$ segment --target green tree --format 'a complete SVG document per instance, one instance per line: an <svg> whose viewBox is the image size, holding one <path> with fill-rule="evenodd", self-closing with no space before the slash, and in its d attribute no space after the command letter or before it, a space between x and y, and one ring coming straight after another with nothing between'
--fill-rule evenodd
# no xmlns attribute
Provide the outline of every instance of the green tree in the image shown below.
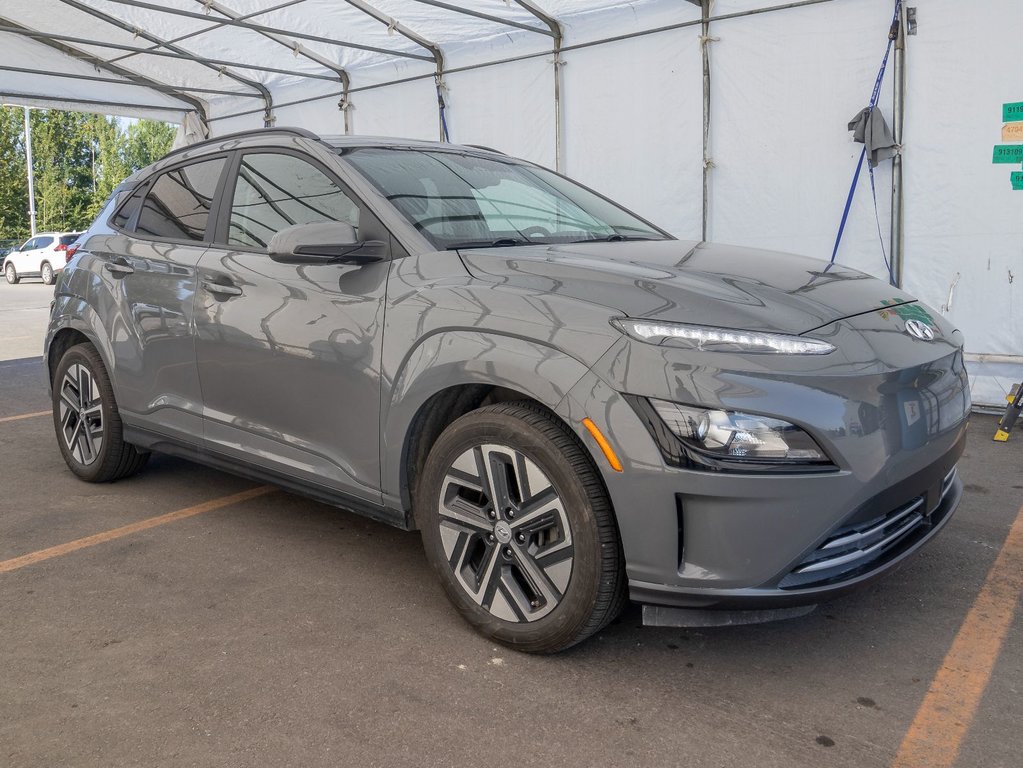
<svg viewBox="0 0 1023 768"><path fill-rule="evenodd" d="M23 113L20 108L0 108L0 239L26 239L29 233L28 200L25 157L23 142Z"/></svg>
<svg viewBox="0 0 1023 768"><path fill-rule="evenodd" d="M130 174L160 158L169 151L176 129L168 124L146 120L134 121L126 126L115 118L57 110L31 110L37 230L67 230L84 229L89 225L115 187ZM27 237L29 230L28 201L23 129L23 110L19 107L0 107L0 239Z"/></svg>

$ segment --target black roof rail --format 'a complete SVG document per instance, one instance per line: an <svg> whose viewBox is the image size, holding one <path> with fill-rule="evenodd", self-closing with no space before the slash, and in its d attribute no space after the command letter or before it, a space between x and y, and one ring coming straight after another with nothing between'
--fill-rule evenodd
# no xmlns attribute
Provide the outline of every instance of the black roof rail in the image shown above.
<svg viewBox="0 0 1023 768"><path fill-rule="evenodd" d="M213 137L202 141L180 147L167 153L161 160L202 146L229 140L253 136L280 134L298 136L317 141L322 141L318 135L306 129L297 127L274 127L270 128L259 128L236 132Z"/></svg>
<svg viewBox="0 0 1023 768"><path fill-rule="evenodd" d="M506 153L501 151L484 145L474 144L467 144L463 146L465 146L482 150L487 151L506 156Z"/></svg>

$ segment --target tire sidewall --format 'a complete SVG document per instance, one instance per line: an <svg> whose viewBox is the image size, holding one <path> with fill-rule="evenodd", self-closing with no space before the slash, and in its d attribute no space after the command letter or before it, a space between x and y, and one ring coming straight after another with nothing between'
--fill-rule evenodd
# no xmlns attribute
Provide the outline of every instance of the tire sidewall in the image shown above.
<svg viewBox="0 0 1023 768"><path fill-rule="evenodd" d="M593 613L601 575L600 561L601 544L589 494L561 452L545 437L529 424L511 415L494 413L472 413L455 421L436 442L425 465L417 495L416 514L428 560L438 575L449 598L466 620L484 634L513 647L546 650L571 643ZM560 603L550 614L532 622L510 622L494 616L472 600L455 578L445 556L440 533L439 501L444 477L455 459L468 449L485 444L500 444L520 451L546 473L561 498L572 534L574 555L571 579Z"/></svg>
<svg viewBox="0 0 1023 768"><path fill-rule="evenodd" d="M4 269L5 278L9 284L16 284L18 280L15 267L9 262Z"/></svg>
<svg viewBox="0 0 1023 768"><path fill-rule="evenodd" d="M47 285L51 285L54 283L55 273L49 262L44 262L41 266L40 273L42 282ZM47 274L47 269L50 272Z"/></svg>

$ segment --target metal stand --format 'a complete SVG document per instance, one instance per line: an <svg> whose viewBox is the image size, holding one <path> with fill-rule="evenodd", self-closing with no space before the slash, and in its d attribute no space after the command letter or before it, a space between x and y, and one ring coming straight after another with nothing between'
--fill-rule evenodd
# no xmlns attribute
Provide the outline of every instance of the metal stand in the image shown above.
<svg viewBox="0 0 1023 768"><path fill-rule="evenodd" d="M1009 404L999 424L993 439L999 442L1007 442L1011 431L1023 411L1023 383L1013 385L1010 393L1006 398Z"/></svg>

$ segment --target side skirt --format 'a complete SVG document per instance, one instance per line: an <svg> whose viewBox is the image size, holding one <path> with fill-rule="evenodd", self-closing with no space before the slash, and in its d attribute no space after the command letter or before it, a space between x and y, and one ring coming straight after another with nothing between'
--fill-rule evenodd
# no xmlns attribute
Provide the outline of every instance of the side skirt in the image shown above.
<svg viewBox="0 0 1023 768"><path fill-rule="evenodd" d="M215 451L206 450L156 432L124 424L124 440L143 449L175 456L209 466L242 477L259 482L267 482L304 496L404 530L413 530L411 516L405 512L355 497L325 486L301 480L285 474L247 464Z"/></svg>

